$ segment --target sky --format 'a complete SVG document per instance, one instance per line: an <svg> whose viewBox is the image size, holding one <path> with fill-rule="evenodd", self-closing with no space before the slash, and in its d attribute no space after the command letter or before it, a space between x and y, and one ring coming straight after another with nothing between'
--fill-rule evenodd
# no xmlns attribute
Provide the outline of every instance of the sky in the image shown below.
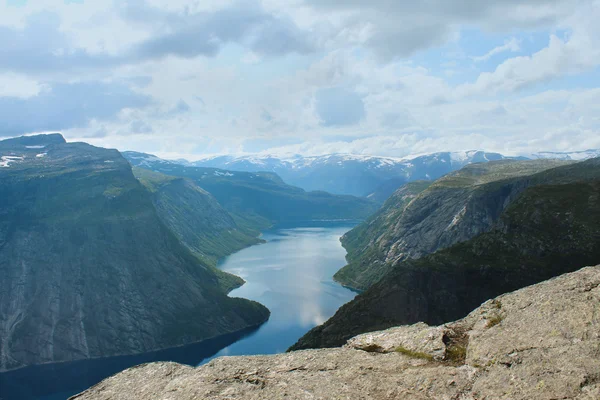
<svg viewBox="0 0 600 400"><path fill-rule="evenodd" d="M209 154L304 154L346 153L397 157L441 151L480 149L512 155L541 151L575 151L600 147L600 0L242 0L0 0L0 138L43 132L61 132L70 141L85 141L97 146L148 152L164 157L196 159Z"/></svg>

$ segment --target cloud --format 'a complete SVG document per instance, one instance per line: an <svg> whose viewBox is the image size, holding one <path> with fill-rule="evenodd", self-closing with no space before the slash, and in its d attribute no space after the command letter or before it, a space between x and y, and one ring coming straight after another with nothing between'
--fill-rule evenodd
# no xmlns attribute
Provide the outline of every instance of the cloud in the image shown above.
<svg viewBox="0 0 600 400"><path fill-rule="evenodd" d="M352 91L347 90L343 88L329 88L318 90L315 96L316 100L315 109L321 121L322 125L332 127L354 125L360 122L365 116L365 107L362 99L360 95Z"/></svg>
<svg viewBox="0 0 600 400"><path fill-rule="evenodd" d="M347 1L327 0L305 0L305 4L313 8L316 13L337 13L336 18L344 22L338 24L337 35L359 38L357 44L364 45L371 49L382 59L387 60L407 57L418 51L441 45L457 38L461 26L467 25L486 30L534 29L555 24L574 8L570 1L542 0L513 0L495 1L461 0L396 1L390 0L351 0ZM358 34L361 30L367 34ZM350 35L348 31L356 33Z"/></svg>
<svg viewBox="0 0 600 400"><path fill-rule="evenodd" d="M22 29L9 27L0 25L0 70L13 71L19 73L29 73L38 74L53 71L68 71L80 68L99 68L112 66L123 62L119 58L107 55L93 55L84 49L71 47L69 38L64 34L60 32L60 16L52 12L40 12L28 16Z"/></svg>
<svg viewBox="0 0 600 400"><path fill-rule="evenodd" d="M214 57L225 44L237 43L245 46L257 55L282 55L295 52L303 54L314 51L314 45L310 40L310 33L302 31L291 19L276 16L265 11L257 2L237 2L227 7L215 11L180 14L171 13L156 9L144 3L137 2L128 4L124 12L125 16L145 24L160 22L165 33L160 33L140 43L133 48L133 57L140 59L158 59L171 55L186 58L201 56Z"/></svg>
<svg viewBox="0 0 600 400"><path fill-rule="evenodd" d="M275 15L265 11L259 3L239 2L217 10L196 12L175 12L154 7L143 1L127 1L120 9L119 15L127 21L135 23L139 30L147 32L144 39L131 43L117 53L109 53L101 47L95 51L76 46L72 37L61 30L61 15L52 11L36 12L27 16L24 25L19 27L0 25L0 70L13 71L21 73L46 74L50 72L60 72L88 70L105 70L173 56L189 59L200 56L215 57L226 44L234 43L245 47L258 56L279 56L292 53L307 54L316 50L311 33L302 30L289 18ZM110 21L116 15L105 15Z"/></svg>
<svg viewBox="0 0 600 400"><path fill-rule="evenodd" d="M520 45L520 41L513 37L508 41L507 41L502 45L494 48L484 55L480 56L473 57L474 62L480 62L487 61L494 56L508 51L513 52L517 52L521 49Z"/></svg>
<svg viewBox="0 0 600 400"><path fill-rule="evenodd" d="M154 130L153 129L149 124L141 120L135 120L130 123L129 127L129 131L132 133L137 134L141 134L150 133Z"/></svg>
<svg viewBox="0 0 600 400"><path fill-rule="evenodd" d="M153 102L149 97L133 92L127 87L120 84L93 82L80 82L78 83L59 83L51 85L37 95L26 99L15 97L0 97L0 135L4 136L15 135L39 131L55 131L86 126L91 119L102 120L113 120L123 109L149 106Z"/></svg>
<svg viewBox="0 0 600 400"><path fill-rule="evenodd" d="M494 71L480 73L475 82L460 85L456 91L459 96L465 96L487 94L493 94L501 92L512 92L532 87L541 83L548 82L569 75L575 74L592 69L600 65L600 27L597 22L600 18L600 1L593 1L585 7L578 8L576 12L567 19L565 24L572 27L563 39L555 34L550 34L547 46L528 56L521 56L507 59L497 66Z"/></svg>

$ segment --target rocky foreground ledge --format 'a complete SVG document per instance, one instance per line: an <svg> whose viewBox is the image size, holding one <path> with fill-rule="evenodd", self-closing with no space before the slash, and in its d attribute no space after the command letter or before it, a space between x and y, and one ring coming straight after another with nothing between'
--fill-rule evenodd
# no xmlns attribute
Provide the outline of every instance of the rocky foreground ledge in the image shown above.
<svg viewBox="0 0 600 400"><path fill-rule="evenodd" d="M600 399L600 266L587 268L490 300L461 320L438 327L417 324L361 335L351 339L343 348L300 351L272 356L222 357L198 368L171 363L154 363L135 367L109 378L72 399L84 400L155 399L446 399Z"/></svg>

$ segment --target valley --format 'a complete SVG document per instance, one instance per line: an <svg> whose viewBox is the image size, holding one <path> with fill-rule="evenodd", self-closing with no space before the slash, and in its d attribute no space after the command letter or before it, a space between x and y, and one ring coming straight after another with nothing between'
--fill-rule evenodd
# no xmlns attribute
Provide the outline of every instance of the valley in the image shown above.
<svg viewBox="0 0 600 400"><path fill-rule="evenodd" d="M294 350L339 347L356 335L413 323L442 324L462 318L490 298L600 262L598 205L600 174L599 159L589 158L589 151L549 159L542 154L527 160L465 152L464 157L436 155L429 157L450 166L462 159L437 180L427 173L420 181L416 173L400 185L381 206L372 196L357 196L306 190L289 184L273 171L235 171L164 160L148 154L104 149L81 143L68 143L58 134L15 138L0 142L3 164L0 173L0 271L4 278L0 283L0 397L47 400L73 395L113 374L145 362L171 361L200 366L220 357L281 353ZM471 162L469 156L484 158L483 162Z"/></svg>

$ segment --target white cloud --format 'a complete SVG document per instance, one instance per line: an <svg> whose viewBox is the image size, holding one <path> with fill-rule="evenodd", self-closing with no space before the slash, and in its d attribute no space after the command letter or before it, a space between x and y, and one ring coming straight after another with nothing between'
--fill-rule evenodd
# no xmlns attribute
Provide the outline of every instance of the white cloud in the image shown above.
<svg viewBox="0 0 600 400"><path fill-rule="evenodd" d="M521 49L519 40L513 37L508 41L506 41L503 45L495 47L484 55L480 56L473 57L474 62L480 62L487 61L494 56L501 53L510 51L511 52L517 52Z"/></svg>

